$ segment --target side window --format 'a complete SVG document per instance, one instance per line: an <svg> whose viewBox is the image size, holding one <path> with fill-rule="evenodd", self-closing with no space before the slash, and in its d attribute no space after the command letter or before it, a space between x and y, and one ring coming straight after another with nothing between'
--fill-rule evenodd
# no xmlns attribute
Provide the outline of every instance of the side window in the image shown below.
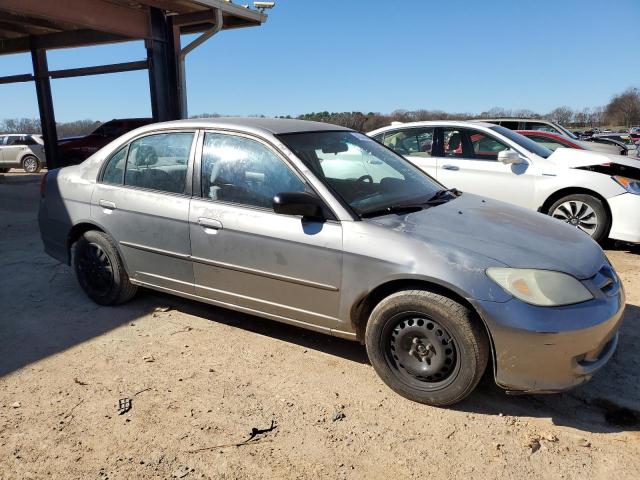
<svg viewBox="0 0 640 480"><path fill-rule="evenodd" d="M434 128L415 128L389 132L385 135L383 144L401 155L405 155L421 157L428 157L432 155L432 150L434 138Z"/></svg>
<svg viewBox="0 0 640 480"><path fill-rule="evenodd" d="M525 129L528 130L532 130L543 131L553 133L562 133L550 125L544 123L538 122L525 122Z"/></svg>
<svg viewBox="0 0 640 480"><path fill-rule="evenodd" d="M108 184L121 185L123 184L125 168L127 147L125 146L111 157L103 173L102 182Z"/></svg>
<svg viewBox="0 0 640 480"><path fill-rule="evenodd" d="M7 137L5 136L0 136L0 146L3 145L5 145Z"/></svg>
<svg viewBox="0 0 640 480"><path fill-rule="evenodd" d="M137 139L130 143L126 165L124 184L139 187L171 193L184 193L185 189L189 155L194 135L194 132L171 132L151 135Z"/></svg>
<svg viewBox="0 0 640 480"><path fill-rule="evenodd" d="M203 196L209 199L272 209L273 197L282 192L305 192L305 184L278 156L260 142L243 137L213 133L205 133L201 165L201 183Z"/></svg>
<svg viewBox="0 0 640 480"><path fill-rule="evenodd" d="M496 161L499 152L510 149L508 146L494 138L482 132L471 130L467 132L470 143L472 147L472 158L477 160Z"/></svg>
<svg viewBox="0 0 640 480"><path fill-rule="evenodd" d="M459 129L448 129L443 129L444 149L444 157L454 157L461 158L470 156L470 152L465 152L466 154L463 154L463 136L464 132Z"/></svg>
<svg viewBox="0 0 640 480"><path fill-rule="evenodd" d="M372 138L381 143L382 143L384 135L384 133L380 133L372 137Z"/></svg>
<svg viewBox="0 0 640 480"><path fill-rule="evenodd" d="M24 143L24 137L22 136L9 136L8 138L7 145L23 145Z"/></svg>
<svg viewBox="0 0 640 480"><path fill-rule="evenodd" d="M502 121L498 123L504 127L511 130L518 130L519 128L519 122L517 121Z"/></svg>
<svg viewBox="0 0 640 480"><path fill-rule="evenodd" d="M38 144L32 136L28 136L23 138L25 139L24 145L29 145L27 146L36 145Z"/></svg>

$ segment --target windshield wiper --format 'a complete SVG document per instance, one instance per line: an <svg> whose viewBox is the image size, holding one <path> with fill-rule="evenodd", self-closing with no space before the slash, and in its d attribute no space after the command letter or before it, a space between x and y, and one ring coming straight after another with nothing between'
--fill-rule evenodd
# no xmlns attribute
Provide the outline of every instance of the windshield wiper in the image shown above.
<svg viewBox="0 0 640 480"><path fill-rule="evenodd" d="M441 202L445 202L458 197L463 193L455 188L450 189L443 189L436 192L433 196L428 199L425 203L430 204Z"/></svg>
<svg viewBox="0 0 640 480"><path fill-rule="evenodd" d="M395 204L388 206L374 209L361 213L361 218L368 218L390 214L410 213L421 210L427 207L442 203L445 203L454 198L456 198L462 194L459 190L453 188L436 191L436 193L424 201L404 204Z"/></svg>
<svg viewBox="0 0 640 480"><path fill-rule="evenodd" d="M363 212L361 215L362 218L370 218L390 214L410 213L421 210L426 206L423 204L398 204L384 207Z"/></svg>

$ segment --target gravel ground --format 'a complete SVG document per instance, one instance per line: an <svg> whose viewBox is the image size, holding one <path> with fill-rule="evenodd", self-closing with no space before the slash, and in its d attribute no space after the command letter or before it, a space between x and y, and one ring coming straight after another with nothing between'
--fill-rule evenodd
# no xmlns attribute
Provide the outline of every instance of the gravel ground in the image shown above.
<svg viewBox="0 0 640 480"><path fill-rule="evenodd" d="M38 176L9 174L0 179L0 414L0 480L40 478L390 478L511 478L640 479L640 249L618 247L607 252L623 279L629 300L620 347L612 362L591 383L563 395L508 397L485 379L473 395L453 409L439 409L413 403L394 394L376 376L361 345L146 290L125 306L113 308L95 306L80 290L69 268L52 260L42 252L36 221ZM119 399L130 398L130 412L118 414ZM246 443L253 429L267 430Z"/></svg>

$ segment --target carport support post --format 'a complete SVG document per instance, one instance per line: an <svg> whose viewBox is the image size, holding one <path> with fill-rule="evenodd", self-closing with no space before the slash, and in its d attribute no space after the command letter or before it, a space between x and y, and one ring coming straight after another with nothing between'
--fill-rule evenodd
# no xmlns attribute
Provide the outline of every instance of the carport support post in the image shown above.
<svg viewBox="0 0 640 480"><path fill-rule="evenodd" d="M55 116L51 91L46 50L40 49L32 48L31 53L38 104L47 165L48 170L58 167L57 144L58 140L57 136Z"/></svg>
<svg viewBox="0 0 640 480"><path fill-rule="evenodd" d="M163 11L157 8L150 7L151 39L146 40L152 114L155 121L164 121L181 119L178 83L178 59L177 52L180 46L179 30L175 29L171 17L167 17Z"/></svg>

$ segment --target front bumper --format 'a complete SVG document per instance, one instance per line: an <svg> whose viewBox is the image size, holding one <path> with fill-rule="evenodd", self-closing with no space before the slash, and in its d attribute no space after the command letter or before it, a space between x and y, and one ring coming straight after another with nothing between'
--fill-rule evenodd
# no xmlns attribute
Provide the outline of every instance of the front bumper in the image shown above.
<svg viewBox="0 0 640 480"><path fill-rule="evenodd" d="M624 241L634 243L640 243L640 216L638 212L640 209L640 195L629 193L623 193L623 194L607 199L612 215L612 223L609 237L616 240Z"/></svg>
<svg viewBox="0 0 640 480"><path fill-rule="evenodd" d="M536 307L514 299L504 303L485 301L472 301L487 325L491 334L495 358L495 379L497 384L506 390L525 393L549 393L567 390L587 381L608 362L617 348L619 326L623 316L625 305L624 292L620 284L615 293L609 296L603 294L592 300L579 304L561 307Z"/></svg>

